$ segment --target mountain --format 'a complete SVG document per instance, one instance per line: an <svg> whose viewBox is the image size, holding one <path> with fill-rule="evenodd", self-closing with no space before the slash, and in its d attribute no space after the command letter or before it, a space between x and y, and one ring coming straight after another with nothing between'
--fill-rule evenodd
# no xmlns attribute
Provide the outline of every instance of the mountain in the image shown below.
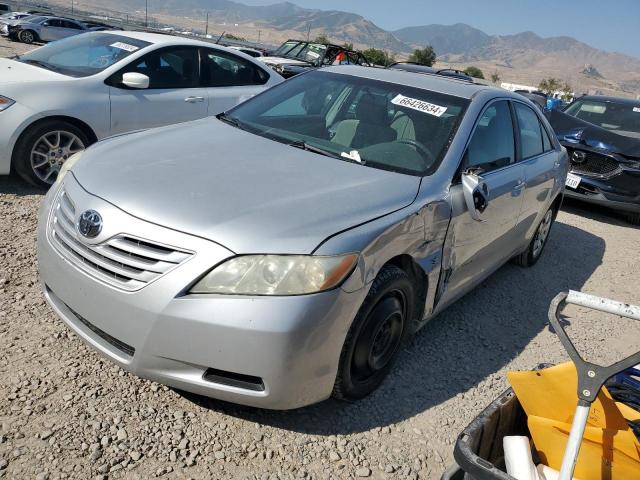
<svg viewBox="0 0 640 480"><path fill-rule="evenodd" d="M398 39L408 44L416 47L430 44L439 55L450 53L460 53L469 51L473 49L487 45L491 42L492 37L478 29L465 24L459 23L452 25L440 25L436 24L423 26L406 27L392 32Z"/></svg>
<svg viewBox="0 0 640 480"><path fill-rule="evenodd" d="M358 45L366 45L398 52L407 52L412 50L408 45L400 41L392 34L384 30L360 15L339 11L305 11L294 15L278 18L265 23L265 25L275 29L300 32L306 35L309 28L314 34L323 33L335 42L346 42Z"/></svg>

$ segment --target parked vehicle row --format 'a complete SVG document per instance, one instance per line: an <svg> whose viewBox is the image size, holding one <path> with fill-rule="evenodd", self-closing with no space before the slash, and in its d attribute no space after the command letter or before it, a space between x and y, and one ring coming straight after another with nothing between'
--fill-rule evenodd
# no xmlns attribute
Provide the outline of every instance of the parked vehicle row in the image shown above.
<svg viewBox="0 0 640 480"><path fill-rule="evenodd" d="M263 64L240 52L205 42L160 34L104 31L88 33L52 43L12 59L0 59L0 174L8 174L11 168L27 181L40 185L53 184L64 161L76 152L105 137L126 132L192 120L219 113L282 81L281 77Z"/></svg>
<svg viewBox="0 0 640 480"><path fill-rule="evenodd" d="M68 18L45 15L29 15L5 22L0 27L0 34L8 37L13 40L17 40L29 44L36 42L49 42L58 40L83 33L93 31L116 30L116 28L97 22L83 22Z"/></svg>
<svg viewBox="0 0 640 480"><path fill-rule="evenodd" d="M390 370L403 342L432 318L510 259L526 267L538 262L561 201L569 161L545 117L530 102L516 94L441 76L356 66L338 66L314 70L281 83L214 118L113 137L67 159L42 207L38 233L40 275L45 296L54 310L80 338L126 370L181 389L233 402L285 410L313 403L332 396L353 401L375 390Z"/></svg>

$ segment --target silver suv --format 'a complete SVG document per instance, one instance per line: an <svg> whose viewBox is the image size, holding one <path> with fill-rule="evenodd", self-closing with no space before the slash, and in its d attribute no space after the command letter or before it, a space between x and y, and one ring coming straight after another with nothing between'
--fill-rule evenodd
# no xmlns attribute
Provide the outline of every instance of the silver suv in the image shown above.
<svg viewBox="0 0 640 480"><path fill-rule="evenodd" d="M103 140L67 161L45 200L39 222L39 266L44 293L51 307L80 338L126 370L177 388L233 402L275 409L295 408L328 398L359 399L374 390L388 373L403 341L510 259L529 267L540 259L562 197L567 171L567 156L537 108L521 95L440 76L362 67L339 66L303 74L274 87L218 117Z"/></svg>

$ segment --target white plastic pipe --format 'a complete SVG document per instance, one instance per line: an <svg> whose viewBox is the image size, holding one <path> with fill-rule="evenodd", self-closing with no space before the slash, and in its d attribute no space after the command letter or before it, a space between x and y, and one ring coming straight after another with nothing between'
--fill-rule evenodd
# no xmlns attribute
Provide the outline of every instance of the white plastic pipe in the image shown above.
<svg viewBox="0 0 640 480"><path fill-rule="evenodd" d="M540 480L532 458L531 449L528 436L505 436L503 439L503 448L504 452L506 469L508 474L518 480Z"/></svg>
<svg viewBox="0 0 640 480"><path fill-rule="evenodd" d="M569 290L566 302L577 305L633 319L640 320L640 307L633 305L587 294L580 292Z"/></svg>

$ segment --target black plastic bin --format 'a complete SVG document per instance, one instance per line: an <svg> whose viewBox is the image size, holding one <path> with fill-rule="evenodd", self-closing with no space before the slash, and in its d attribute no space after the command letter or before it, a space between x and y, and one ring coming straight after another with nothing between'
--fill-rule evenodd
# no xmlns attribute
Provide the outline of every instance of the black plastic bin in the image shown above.
<svg viewBox="0 0 640 480"><path fill-rule="evenodd" d="M517 480L505 472L503 445L503 437L512 435L529 436L527 425L527 417L512 389L508 389L485 409L458 437L454 451L454 457L457 464L446 471L440 479L445 480Z"/></svg>

